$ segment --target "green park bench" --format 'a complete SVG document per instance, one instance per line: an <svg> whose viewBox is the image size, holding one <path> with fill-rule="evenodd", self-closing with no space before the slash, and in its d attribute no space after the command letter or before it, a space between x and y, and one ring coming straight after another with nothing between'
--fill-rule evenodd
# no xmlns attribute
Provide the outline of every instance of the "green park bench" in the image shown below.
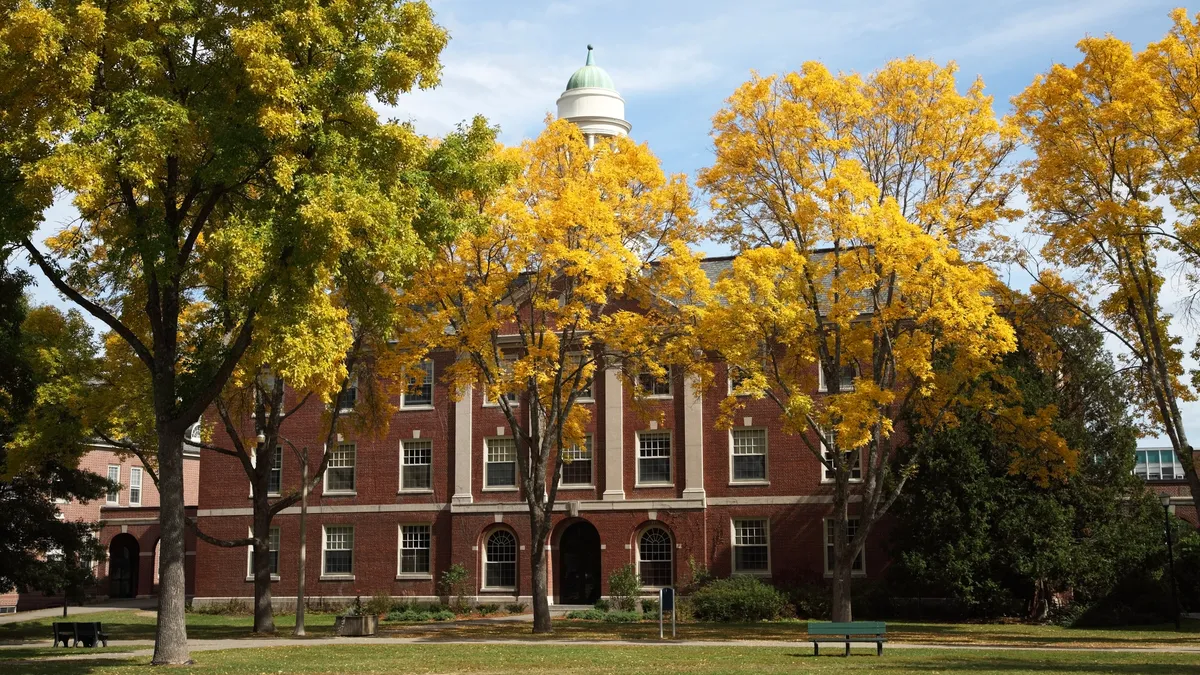
<svg viewBox="0 0 1200 675"><path fill-rule="evenodd" d="M63 647L70 646L68 642L73 642L73 646L95 647L98 643L107 648L108 634L102 631L102 626L100 622L54 622L52 626L56 647L61 643Z"/></svg>
<svg viewBox="0 0 1200 675"><path fill-rule="evenodd" d="M877 655L882 655L886 632L886 622L847 622L843 623L827 622L808 622L808 640L812 641L814 646L814 655L819 655L819 643L824 642L845 642L845 656L849 655L851 642L875 642L877 647Z"/></svg>

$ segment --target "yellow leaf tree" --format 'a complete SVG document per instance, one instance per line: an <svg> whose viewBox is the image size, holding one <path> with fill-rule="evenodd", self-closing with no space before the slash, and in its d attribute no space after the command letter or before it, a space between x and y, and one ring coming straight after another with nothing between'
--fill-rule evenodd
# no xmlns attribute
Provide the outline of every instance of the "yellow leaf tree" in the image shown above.
<svg viewBox="0 0 1200 675"><path fill-rule="evenodd" d="M141 370L146 406L153 414L129 416L150 422L161 498L160 590L154 664L187 664L184 573L183 435L223 389L259 331L286 331L337 315L335 297L324 291L365 238L374 238L387 254L406 260L417 241L414 217L419 198L399 180L421 142L408 126L380 121L371 104L372 97L394 104L406 90L437 85L446 35L424 2L363 2L353 5L292 3L227 6L181 2L35 2L16 0L0 7L0 158L0 191L18 203L0 205L0 237L17 242L56 289L104 325L127 352L117 357ZM41 214L58 190L71 195L80 217L57 231L45 252L32 239ZM348 349L348 330L323 347L338 355Z"/></svg>
<svg viewBox="0 0 1200 675"><path fill-rule="evenodd" d="M727 425L742 395L767 398L778 405L787 432L798 436L820 463L832 486L833 620L851 620L850 584L854 565L871 530L901 492L912 465L893 462L909 431L905 422L928 430L954 423L952 408L969 403L988 411L1016 436L1048 441L1050 473L1068 472L1073 459L1060 438L1045 434L1045 415L1028 416L1018 402L995 395L1000 384L988 380L1003 355L1015 349L1014 330L998 311L989 292L997 281L988 267L974 260L994 246L989 229L1002 214L1013 182L1001 171L1013 134L996 120L978 81L964 94L956 92L952 68L910 59L892 62L868 77L832 74L818 63L806 63L801 72L751 80L737 89L714 119L715 164L700 173L700 185L711 194L719 234L739 252L730 269L715 284L715 299L705 307L701 323L707 346L726 361L738 384L722 405Z"/></svg>
<svg viewBox="0 0 1200 675"><path fill-rule="evenodd" d="M627 373L645 370L661 374L672 365L686 365L696 358L693 302L707 294L708 283L688 245L699 239L683 176L666 176L649 149L624 137L598 140L592 148L576 126L562 120L551 122L539 136L517 148L499 150L499 159L515 169L515 178L496 198L479 202L485 221L447 246L418 280L405 300L416 315L404 324L436 335L440 346L461 356L447 375L458 389L475 386L503 412L516 443L517 484L529 509L535 633L550 632L546 552L560 476L570 448L583 443L588 410L577 403L598 372L618 358Z"/></svg>
<svg viewBox="0 0 1200 675"><path fill-rule="evenodd" d="M1169 35L1140 54L1115 37L1086 38L1077 43L1083 59L1074 66L1056 65L1014 99L1015 114L1035 153L1024 176L1023 187L1030 200L1030 232L1043 240L1040 255L1053 269L1037 271L1036 291L1070 304L1124 347L1118 355L1126 364L1131 401L1145 414L1145 429L1166 435L1182 466L1193 496L1200 499L1200 481L1179 404L1196 398L1184 378L1183 335L1171 331L1172 314L1164 309L1165 256L1175 252L1185 265L1180 279L1196 293L1200 263L1200 199L1196 197L1200 167L1197 140L1200 129L1200 79L1197 74L1200 28L1178 9ZM1158 195L1169 197L1177 222L1172 222Z"/></svg>

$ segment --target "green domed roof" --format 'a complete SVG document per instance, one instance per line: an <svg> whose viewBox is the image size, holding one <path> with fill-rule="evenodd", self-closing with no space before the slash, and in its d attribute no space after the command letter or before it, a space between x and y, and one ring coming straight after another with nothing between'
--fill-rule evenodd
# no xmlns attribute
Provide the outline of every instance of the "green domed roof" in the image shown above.
<svg viewBox="0 0 1200 675"><path fill-rule="evenodd" d="M611 78L605 70L594 64L593 47L589 43L587 57L585 65L577 70L569 79L566 90L588 87L597 87L616 91Z"/></svg>

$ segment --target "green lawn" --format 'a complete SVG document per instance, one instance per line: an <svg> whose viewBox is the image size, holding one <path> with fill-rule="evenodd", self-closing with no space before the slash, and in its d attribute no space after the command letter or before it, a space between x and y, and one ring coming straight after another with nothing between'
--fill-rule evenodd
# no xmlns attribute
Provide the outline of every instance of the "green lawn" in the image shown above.
<svg viewBox="0 0 1200 675"><path fill-rule="evenodd" d="M111 640L154 639L156 616L153 612L124 610L120 611L81 614L66 620L91 621L101 621ZM190 637L208 639L242 638L250 637L250 628L253 624L252 617L245 615L236 616L195 614L189 613L187 617L188 632ZM0 624L0 642L39 640L49 640L51 636L51 623L62 620L61 616L16 623ZM306 633L314 637L327 637L332 635L334 614L306 613ZM275 616L276 625L281 634L289 636L295 624L293 615Z"/></svg>
<svg viewBox="0 0 1200 675"><path fill-rule="evenodd" d="M954 672L1007 675L1028 672L1069 673L1073 675L1108 674L1149 675L1200 675L1200 656L1181 654L960 650L892 650L879 659L872 651L857 652L849 659L833 656L812 657L810 648L758 648L641 646L457 645L424 644L407 646L370 646L360 645L250 649L193 653L197 665L180 671L193 674L286 673L432 673L615 674L682 672L689 673L923 673L932 674ZM20 672L32 675L61 675L145 673L146 657L136 659L69 661L30 661L19 664Z"/></svg>

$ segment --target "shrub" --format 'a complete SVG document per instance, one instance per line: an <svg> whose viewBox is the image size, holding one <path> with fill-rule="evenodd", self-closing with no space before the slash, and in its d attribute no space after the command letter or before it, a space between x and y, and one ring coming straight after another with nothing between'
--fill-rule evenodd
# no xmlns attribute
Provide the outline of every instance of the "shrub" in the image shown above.
<svg viewBox="0 0 1200 675"><path fill-rule="evenodd" d="M568 612L566 616L567 619L591 620L604 620L606 613L597 609L590 609L588 610L577 610Z"/></svg>
<svg viewBox="0 0 1200 675"><path fill-rule="evenodd" d="M637 601L641 586L640 580L632 564L626 564L613 572L609 577L610 591L610 601L613 609L624 611L632 611L636 609Z"/></svg>
<svg viewBox="0 0 1200 675"><path fill-rule="evenodd" d="M438 602L433 602L424 607L424 610L432 614L451 610L452 608L448 605Z"/></svg>
<svg viewBox="0 0 1200 675"><path fill-rule="evenodd" d="M594 603L594 608L600 611L605 612L609 611L611 608L610 602L607 599L601 598Z"/></svg>
<svg viewBox="0 0 1200 675"><path fill-rule="evenodd" d="M648 616L657 616L659 612L659 601L656 599L642 599L641 602L642 613Z"/></svg>
<svg viewBox="0 0 1200 675"><path fill-rule="evenodd" d="M198 606L187 605L187 611L191 613L203 615L242 615L250 612L252 606L241 600L236 599L232 599L221 603L205 604Z"/></svg>
<svg viewBox="0 0 1200 675"><path fill-rule="evenodd" d="M612 611L607 613L603 617L604 621L608 623L634 623L641 621L641 616L638 612L632 611Z"/></svg>
<svg viewBox="0 0 1200 675"><path fill-rule="evenodd" d="M789 601L795 608L796 617L808 619L827 619L831 616L830 605L830 592L827 586L811 583L788 587L787 596Z"/></svg>
<svg viewBox="0 0 1200 675"><path fill-rule="evenodd" d="M432 614L432 619L435 621L452 621L456 619L456 616L454 612L447 610L443 610Z"/></svg>
<svg viewBox="0 0 1200 675"><path fill-rule="evenodd" d="M482 616L487 616L496 613L500 610L500 604L490 603L488 604L482 604L477 607L477 609Z"/></svg>
<svg viewBox="0 0 1200 675"><path fill-rule="evenodd" d="M527 603L521 602L516 603L510 603L505 606L506 611L511 614L524 614L528 607Z"/></svg>
<svg viewBox="0 0 1200 675"><path fill-rule="evenodd" d="M700 588L706 585L715 579L705 564L701 563L697 563L693 556L689 556L687 562L689 573L690 581L680 589L686 595L690 595Z"/></svg>
<svg viewBox="0 0 1200 675"><path fill-rule="evenodd" d="M393 604L390 595L380 592L375 594L372 598L362 605L364 614L378 616L388 614L391 610Z"/></svg>
<svg viewBox="0 0 1200 675"><path fill-rule="evenodd" d="M385 620L391 622L427 622L431 620L433 616L430 612L418 610L412 607L399 611L393 611L388 613Z"/></svg>
<svg viewBox="0 0 1200 675"><path fill-rule="evenodd" d="M787 601L778 590L754 577L748 576L735 576L727 579L716 580L695 592L691 597L696 618L707 621L730 622L752 622L775 619L781 615L787 606Z"/></svg>
<svg viewBox="0 0 1200 675"><path fill-rule="evenodd" d="M467 585L468 573L466 568L461 564L455 563L442 573L439 586L444 595L451 597L456 611L465 612L467 608L465 597Z"/></svg>

